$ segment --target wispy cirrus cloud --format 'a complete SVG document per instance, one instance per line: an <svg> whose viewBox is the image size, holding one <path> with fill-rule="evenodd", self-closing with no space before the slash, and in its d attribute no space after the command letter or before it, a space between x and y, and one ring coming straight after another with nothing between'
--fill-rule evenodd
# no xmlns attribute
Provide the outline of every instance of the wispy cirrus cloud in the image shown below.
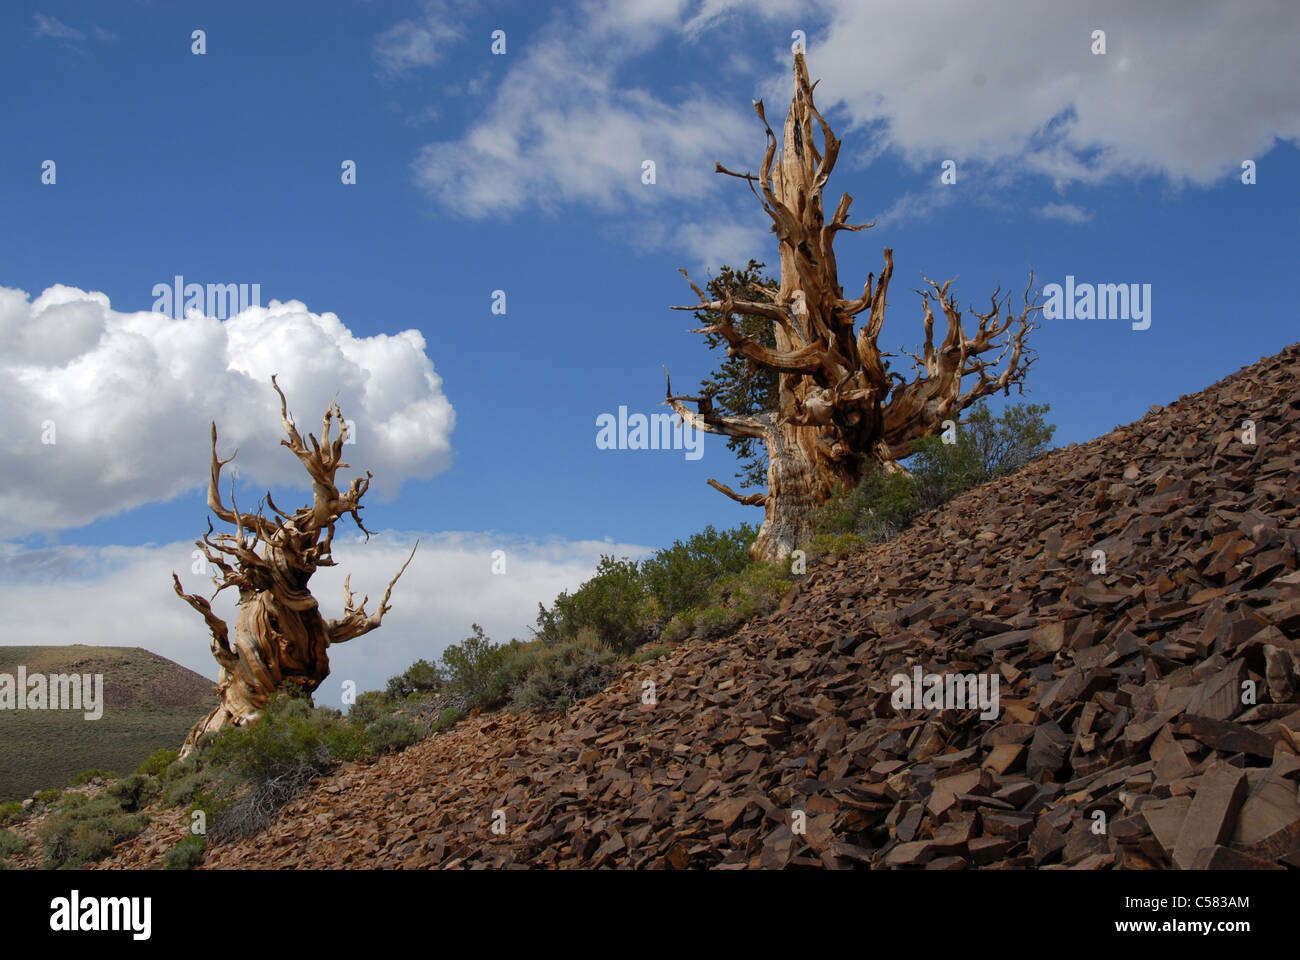
<svg viewBox="0 0 1300 960"><path fill-rule="evenodd" d="M383 76L393 77L420 68L434 66L442 60L448 45L464 38L465 30L452 11L451 5L441 0L427 0L421 16L400 21L373 39L372 52Z"/></svg>
<svg viewBox="0 0 1300 960"><path fill-rule="evenodd" d="M94 40L109 43L116 41L117 37L113 32L98 25L92 25L88 28L89 32L69 25L56 17L36 12L33 15L33 24L28 30L37 37L55 40L66 48L81 52L83 42L93 35Z"/></svg>
<svg viewBox="0 0 1300 960"><path fill-rule="evenodd" d="M733 203L752 199L732 182L720 184L713 168L722 144L761 143L761 130L748 106L690 84L668 91L625 86L618 77L626 61L653 49L662 39L676 35L686 4L593 4L555 15L517 54L479 115L460 136L426 145L412 163L415 180L439 210L470 219L509 217L528 210L552 216L575 207L615 219L608 232L641 249L685 246L695 267L740 261L758 253L766 235L765 226L738 224ZM588 36L589 42L574 44L574 35ZM647 163L653 163L653 182L648 182Z"/></svg>
<svg viewBox="0 0 1300 960"><path fill-rule="evenodd" d="M483 116L458 139L429 144L413 163L417 181L440 207L462 216L477 219L513 214L527 208L551 212L573 203L605 211L649 208L665 196L674 199L699 198L713 192L716 144L753 137L752 117L698 89L674 104L637 89L620 89L615 79L619 51L593 44L584 59L576 58L568 39L557 36L533 42L522 56L523 62L510 70ZM643 183L643 163L655 163L655 184Z"/></svg>
<svg viewBox="0 0 1300 960"><path fill-rule="evenodd" d="M85 39L85 33L66 24L56 17L45 15L36 11L33 15L35 25L31 30L39 37L46 37L58 40L69 41L79 41Z"/></svg>
<svg viewBox="0 0 1300 960"><path fill-rule="evenodd" d="M1089 211L1074 204L1066 203L1049 203L1038 207L1035 211L1036 215L1043 219L1056 220L1068 223L1079 224L1086 223L1092 220L1093 214Z"/></svg>

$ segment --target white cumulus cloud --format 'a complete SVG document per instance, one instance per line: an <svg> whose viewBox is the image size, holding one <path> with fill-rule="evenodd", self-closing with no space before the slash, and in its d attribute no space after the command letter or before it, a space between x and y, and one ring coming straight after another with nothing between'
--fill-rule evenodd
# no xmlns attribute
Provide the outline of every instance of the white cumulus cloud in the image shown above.
<svg viewBox="0 0 1300 960"><path fill-rule="evenodd" d="M217 423L222 458L241 448L231 469L261 485L305 486L306 477L299 462L281 446L279 403L269 379L276 373L300 432L320 435L321 419L331 399L337 399L345 417L355 422L355 443L344 446L346 462L374 473L374 492L394 496L404 479L431 476L449 464L455 415L417 329L358 338L332 313L315 314L299 301L251 306L225 321L193 313L179 320L162 313L114 311L106 295L56 284L33 300L22 290L0 287L0 394L7 421L0 435L0 538L69 528L206 485L210 421Z"/></svg>

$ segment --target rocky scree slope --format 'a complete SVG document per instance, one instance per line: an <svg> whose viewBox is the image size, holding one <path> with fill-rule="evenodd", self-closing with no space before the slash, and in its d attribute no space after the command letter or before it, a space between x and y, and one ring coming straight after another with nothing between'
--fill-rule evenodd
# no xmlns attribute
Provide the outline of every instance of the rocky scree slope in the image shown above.
<svg viewBox="0 0 1300 960"><path fill-rule="evenodd" d="M815 565L774 614L721 641L683 643L669 658L630 667L613 685L560 717L481 715L397 755L335 771L293 803L265 836L209 850L207 865L228 868L636 867L1117 868L1300 867L1300 570L1300 480L1295 439L1300 431L1300 344L1087 444L1054 450L1014 475L963 494L888 543ZM890 677L916 668L935 674L997 674L999 716L981 720L978 709L898 710L891 705ZM130 843L118 851L116 866L146 865L154 856ZM1256 444L1242 443L1244 420L1255 422Z"/></svg>

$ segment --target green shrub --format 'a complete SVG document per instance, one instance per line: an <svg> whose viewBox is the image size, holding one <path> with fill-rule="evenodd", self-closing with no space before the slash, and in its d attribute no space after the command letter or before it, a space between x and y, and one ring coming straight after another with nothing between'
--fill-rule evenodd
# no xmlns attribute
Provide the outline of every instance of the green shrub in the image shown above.
<svg viewBox="0 0 1300 960"><path fill-rule="evenodd" d="M137 812L133 805L138 799L130 789L116 794L111 789L94 796L77 793L70 793L66 795L57 810L57 816L63 816L79 822L117 821L125 813L133 814Z"/></svg>
<svg viewBox="0 0 1300 960"><path fill-rule="evenodd" d="M921 508L927 510L941 505L963 491L984 482L987 478L980 461L979 454L970 433L958 432L956 443L946 443L938 436L925 437L916 442L914 454L907 463L913 474Z"/></svg>
<svg viewBox="0 0 1300 960"><path fill-rule="evenodd" d="M618 659L610 650L575 642L546 651L514 691L512 705L515 710L534 709L564 712L574 702L603 690L619 671Z"/></svg>
<svg viewBox="0 0 1300 960"><path fill-rule="evenodd" d="M92 802L92 798L88 794L71 791L62 797L57 805L59 809L66 811L76 810ZM116 802L109 797L101 796L94 798L95 803L101 806L105 803L110 804L110 809L116 809Z"/></svg>
<svg viewBox="0 0 1300 960"><path fill-rule="evenodd" d="M920 502L915 481L903 471L890 474L875 472L863 477L855 488L846 492L840 486L836 487L829 502L817 510L814 516L814 527L818 534L853 534L868 542L878 542L892 538L908 525L920 510Z"/></svg>
<svg viewBox="0 0 1300 960"><path fill-rule="evenodd" d="M539 604L537 637L547 646L576 641L584 628L593 631L599 642L613 650L629 650L644 642L647 622L651 619L653 605L637 563L626 558L619 560L603 554L595 575L571 595L564 591L557 597L551 611Z"/></svg>
<svg viewBox="0 0 1300 960"><path fill-rule="evenodd" d="M95 779L112 780L118 778L115 772L93 768L84 771L76 776L72 782L72 786L84 785Z"/></svg>
<svg viewBox="0 0 1300 960"><path fill-rule="evenodd" d="M135 772L142 775L161 778L170 765L177 761L178 751L166 748L162 748L154 752L144 761L140 765Z"/></svg>
<svg viewBox="0 0 1300 960"><path fill-rule="evenodd" d="M684 541L678 540L670 547L661 550L641 564L640 571L646 588L658 605L658 613L666 618L705 602L710 585L724 575L741 573L749 564L748 547L756 535L756 529L746 524L736 529L719 533L711 525Z"/></svg>
<svg viewBox="0 0 1300 960"><path fill-rule="evenodd" d="M444 651L441 660L447 691L462 696L469 707L490 710L509 702L511 692L532 667L543 647L540 642L522 643L514 639L507 645L494 644L478 624L472 624L473 635L460 644L453 644Z"/></svg>
<svg viewBox="0 0 1300 960"><path fill-rule="evenodd" d="M0 827L11 825L20 821L24 818L24 812L21 802L14 801L0 804Z"/></svg>
<svg viewBox="0 0 1300 960"><path fill-rule="evenodd" d="M742 573L723 577L710 587L708 604L681 612L663 629L662 639L673 642L692 636L711 637L727 636L753 617L769 612L777 606L791 584L785 563L751 563Z"/></svg>
<svg viewBox="0 0 1300 960"><path fill-rule="evenodd" d="M165 804L170 807L181 806L191 804L202 794L213 787L218 772L210 768L198 769L191 767L189 772L177 777L171 778L163 789L162 797Z"/></svg>
<svg viewBox="0 0 1300 960"><path fill-rule="evenodd" d="M357 759L366 755L367 744L363 728L347 722L339 712L323 708L313 708L308 700L278 694L273 696L257 722L244 727L230 726L219 731L203 749L203 762L218 767L229 767L240 777L255 783L267 782L300 762L308 764L319 772L325 770L333 760Z"/></svg>
<svg viewBox="0 0 1300 960"><path fill-rule="evenodd" d="M195 868L202 863L206 842L204 837L191 834L182 839L179 843L164 854L164 870L187 870Z"/></svg>
<svg viewBox="0 0 1300 960"><path fill-rule="evenodd" d="M408 717L393 714L389 714L368 725L365 729L371 746L376 753L381 755L389 753L399 752L419 740L419 734L415 726Z"/></svg>
<svg viewBox="0 0 1300 960"><path fill-rule="evenodd" d="M870 541L863 536L855 533L842 533L836 534L822 533L816 535L805 549L809 559L826 555L830 555L836 558L846 556L867 545Z"/></svg>
<svg viewBox="0 0 1300 960"><path fill-rule="evenodd" d="M199 752L192 752L184 761L177 759L168 764L158 776L160 784L165 786L170 783L189 775L195 770Z"/></svg>
<svg viewBox="0 0 1300 960"><path fill-rule="evenodd" d="M694 630L699 607L691 610L685 611L675 617L663 628L662 637L669 642L677 643L694 635Z"/></svg>
<svg viewBox="0 0 1300 960"><path fill-rule="evenodd" d="M38 792L34 798L37 803L49 805L58 800L61 794L59 789L52 788Z"/></svg>
<svg viewBox="0 0 1300 960"><path fill-rule="evenodd" d="M389 713L392 708L391 700L388 694L377 691L367 691L358 695L355 702L351 706L347 715L349 720L364 725L372 723ZM390 688L393 681L399 679L395 677L390 682Z"/></svg>
<svg viewBox="0 0 1300 960"><path fill-rule="evenodd" d="M74 813L62 813L48 818L37 830L45 852L44 866L48 869L75 867L101 859L112 852L114 845L138 835L149 824L149 817L142 813L124 815L108 798L97 798L79 807Z"/></svg>
<svg viewBox="0 0 1300 960"><path fill-rule="evenodd" d="M720 580L717 586L717 593L734 605L745 607L754 612L764 612L775 607L791 586L789 570L784 562L762 563L752 563L740 574Z"/></svg>
<svg viewBox="0 0 1300 960"><path fill-rule="evenodd" d="M114 844L112 836L105 830L86 825L77 825L72 831L68 839L69 854L66 866L74 866L87 862L94 862L111 854Z"/></svg>
<svg viewBox="0 0 1300 960"><path fill-rule="evenodd" d="M418 729L408 716L394 713L386 695L371 691L359 697L352 716L346 718L336 710L314 707L309 699L281 691L271 698L257 722L243 727L231 726L202 738L196 751L183 761L172 762L161 772L163 799L171 806L189 805L189 812L204 811L212 842L256 835L278 816L279 810L335 762L400 750L419 739ZM142 784L124 780L120 793L125 800L136 787L146 790L149 780ZM193 855L181 849L174 858L187 858Z"/></svg>
<svg viewBox="0 0 1300 960"><path fill-rule="evenodd" d="M744 524L733 530L719 532L711 526L683 541L679 540L640 563L603 554L595 575L571 594L562 591L550 609L540 603L534 634L546 648L593 639L613 652L627 653L656 636L660 624L679 613L708 603L709 589L722 578L742 573L748 565L748 546L757 533L754 527Z"/></svg>
<svg viewBox="0 0 1300 960"><path fill-rule="evenodd" d="M449 708L444 710L432 724L430 728L432 732L440 732L453 726L466 716L465 711L455 708Z"/></svg>
<svg viewBox="0 0 1300 960"><path fill-rule="evenodd" d="M998 418L993 417L985 401L982 400L969 410L968 418L961 426L961 432L967 433L972 439L984 478L991 478L1017 470L1048 450L1056 427L1047 423L1043 415L1050 411L1050 405L1021 403L1007 406Z"/></svg>
<svg viewBox="0 0 1300 960"><path fill-rule="evenodd" d="M70 817L63 815L55 815L48 818L36 828L36 835L40 839L44 853L44 866L48 869L54 869L66 864L72 855L71 842L73 831L77 829L78 823Z"/></svg>
<svg viewBox="0 0 1300 960"><path fill-rule="evenodd" d="M126 812L135 812L148 803L159 791L153 778L137 773L117 781L108 787L107 792Z"/></svg>
<svg viewBox="0 0 1300 960"><path fill-rule="evenodd" d="M476 706L480 701L491 698L496 676L506 656L502 647L486 637L480 624L472 624L472 635L459 644L448 645L441 658L449 688L463 695Z"/></svg>
<svg viewBox="0 0 1300 960"><path fill-rule="evenodd" d="M672 620L663 631L664 638L672 642L677 642L690 637L715 638L730 635L746 622L747 616L740 610L720 604L716 604L684 611Z"/></svg>
<svg viewBox="0 0 1300 960"><path fill-rule="evenodd" d="M22 836L6 829L0 828L0 861L27 851L28 841Z"/></svg>
<svg viewBox="0 0 1300 960"><path fill-rule="evenodd" d="M629 659L634 662L638 663L642 663L661 658L671 653L671 648L665 644L660 644L633 654Z"/></svg>
<svg viewBox="0 0 1300 960"><path fill-rule="evenodd" d="M439 691L446 679L441 669L427 660L422 659L417 661L402 674L389 679L386 692L389 699L403 699L414 693ZM359 696L358 703L362 700Z"/></svg>
<svg viewBox="0 0 1300 960"><path fill-rule="evenodd" d="M205 823L217 823L226 809L237 799L223 781L216 781L213 790L198 793L186 811L187 822L194 823L194 813L202 811Z"/></svg>
<svg viewBox="0 0 1300 960"><path fill-rule="evenodd" d="M998 476L1018 469L1048 449L1055 427L1046 423L1043 415L1051 409L1048 405L1018 404L1006 407L998 418L994 418L984 400L969 409L967 418L958 425L954 443L944 443L941 436L926 437L916 443L908 465L915 478L922 509L933 509L964 490Z"/></svg>
<svg viewBox="0 0 1300 960"><path fill-rule="evenodd" d="M132 815L114 818L106 824L108 834L112 837L114 844L133 838L143 831L152 820L146 813L137 813Z"/></svg>

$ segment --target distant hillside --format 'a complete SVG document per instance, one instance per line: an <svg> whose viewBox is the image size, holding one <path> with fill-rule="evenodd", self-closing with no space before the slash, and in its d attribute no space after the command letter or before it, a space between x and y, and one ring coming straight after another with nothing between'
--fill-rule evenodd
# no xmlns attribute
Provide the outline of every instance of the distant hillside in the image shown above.
<svg viewBox="0 0 1300 960"><path fill-rule="evenodd" d="M217 704L211 680L142 648L77 645L58 646L0 646L0 674L16 675L21 665L30 674L101 674L104 679L104 713L99 720L87 720L82 712L63 710L20 711L0 709L0 802L24 798L37 789L66 786L79 772L94 767L123 774L131 772L151 753L163 747L178 748L194 722Z"/></svg>

